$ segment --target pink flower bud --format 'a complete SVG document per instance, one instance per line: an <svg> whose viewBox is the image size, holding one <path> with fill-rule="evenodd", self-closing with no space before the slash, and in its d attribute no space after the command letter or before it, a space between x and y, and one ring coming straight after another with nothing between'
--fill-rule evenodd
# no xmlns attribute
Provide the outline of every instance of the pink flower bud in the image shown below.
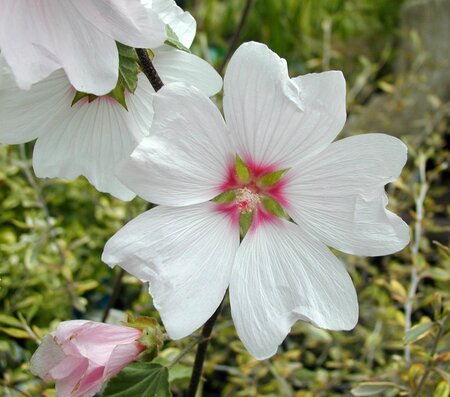
<svg viewBox="0 0 450 397"><path fill-rule="evenodd" d="M142 331L131 327L118 326L83 320L61 322L56 331L45 337L43 341L34 354L31 360L31 371L46 381L55 381L58 397L91 397L101 389L102 385L115 375L136 358L146 348L138 340L142 335Z"/></svg>

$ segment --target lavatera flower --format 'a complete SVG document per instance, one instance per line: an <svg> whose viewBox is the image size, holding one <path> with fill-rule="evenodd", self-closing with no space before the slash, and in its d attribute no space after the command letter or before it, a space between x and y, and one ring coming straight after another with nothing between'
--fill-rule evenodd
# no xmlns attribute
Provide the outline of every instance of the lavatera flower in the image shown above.
<svg viewBox="0 0 450 397"><path fill-rule="evenodd" d="M125 100L127 109L117 101L108 95L98 97L92 100L88 95L74 103L76 91L61 68L46 79L36 84L28 91L18 90L9 69L4 62L0 74L0 143L15 144L27 142L37 138L33 155L33 168L38 177L58 177L70 180L83 174L99 191L109 193L123 200L131 200L135 195L118 180L114 174L114 168L119 161L129 156L142 138L148 134L153 117L153 96L155 92L143 73L139 73L136 91L132 94L125 89ZM208 96L214 96L222 87L222 80L218 73L205 61L195 55L164 45L153 49L154 56L153 62L163 82L184 82L195 86ZM151 2L147 1L146 6L152 8L170 27L178 36L181 43L188 48L191 44L195 35L196 25L192 16L178 7L173 0L160 0Z"/></svg>
<svg viewBox="0 0 450 397"><path fill-rule="evenodd" d="M384 186L398 177L406 160L406 146L398 139L382 134L370 134L333 141L345 123L345 82L342 73L333 71L289 79L286 62L261 44L248 42L238 49L231 60L225 76L224 110L226 122L210 100L198 90L177 83L164 87L155 97L155 117L151 133L117 169L122 181L144 199L161 205L131 221L107 242L102 259L111 266L117 264L140 279L150 283L150 291L170 337L176 339L185 337L205 323L219 305L228 287L232 317L241 341L256 359L271 357L297 320L307 321L319 327L331 330L350 330L357 324L358 304L355 289L343 263L329 250L328 245L350 254L374 256L390 254L403 248L409 241L409 227L397 216L385 208L387 201ZM248 230L241 242L239 232Z"/></svg>
<svg viewBox="0 0 450 397"><path fill-rule="evenodd" d="M117 374L130 363L136 360L139 354L144 351L146 347L138 341L142 334L142 330L129 327L112 325L84 320L73 320L60 323L55 332L45 337L43 341L36 351L31 360L31 368L32 372L48 382L52 381L56 382L56 390L59 397L91 397L101 390L102 385Z"/></svg>
<svg viewBox="0 0 450 397"><path fill-rule="evenodd" d="M0 8L0 49L11 69L19 86L23 89L29 89L31 85L47 77L57 69L63 68L72 84L77 90L98 95L106 94L115 87L118 76L119 57L115 41L134 47L151 48L162 45L166 38L165 26L155 11L146 9L140 0L2 0Z"/></svg>

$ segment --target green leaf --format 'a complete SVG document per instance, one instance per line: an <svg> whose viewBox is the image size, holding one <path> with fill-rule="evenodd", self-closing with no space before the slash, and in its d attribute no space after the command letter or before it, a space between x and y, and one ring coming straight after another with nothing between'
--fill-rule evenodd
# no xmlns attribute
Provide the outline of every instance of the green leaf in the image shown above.
<svg viewBox="0 0 450 397"><path fill-rule="evenodd" d="M352 389L351 392L354 396L372 396L377 395L383 392L398 389L398 387L396 384L389 382L365 382Z"/></svg>
<svg viewBox="0 0 450 397"><path fill-rule="evenodd" d="M241 213L240 216L240 232L242 237L245 236L249 229L251 225L253 218L253 213L251 212L247 212L249 213Z"/></svg>
<svg viewBox="0 0 450 397"><path fill-rule="evenodd" d="M140 69L138 58L134 48L125 45L117 42L117 46L119 54L119 77L117 85L121 85L123 89L127 89L130 93L134 93L137 87L138 76Z"/></svg>
<svg viewBox="0 0 450 397"><path fill-rule="evenodd" d="M13 328L8 328L0 327L0 331L1 331L14 338L23 339L30 339L31 337L28 332L25 331L21 329Z"/></svg>
<svg viewBox="0 0 450 397"><path fill-rule="evenodd" d="M248 182L250 179L250 172L247 166L246 165L239 156L236 156L235 166L236 174L238 178L241 182Z"/></svg>
<svg viewBox="0 0 450 397"><path fill-rule="evenodd" d="M262 199L262 203L265 209L275 216L286 219L290 219L286 213L281 205L275 200L269 197L265 197L263 198Z"/></svg>
<svg viewBox="0 0 450 397"><path fill-rule="evenodd" d="M440 377L448 383L450 384L450 373L449 373L442 369L437 367L436 367L432 369L441 376Z"/></svg>
<svg viewBox="0 0 450 397"><path fill-rule="evenodd" d="M0 314L0 323L15 327L22 327L23 324L17 319L9 315L4 314Z"/></svg>
<svg viewBox="0 0 450 397"><path fill-rule="evenodd" d="M232 189L224 192L214 198L213 201L217 203L229 203L233 202L236 198L236 195L235 190Z"/></svg>
<svg viewBox="0 0 450 397"><path fill-rule="evenodd" d="M426 323L418 324L413 327L405 334L404 338L404 342L407 344L412 343L419 340L425 337L435 325L435 323L433 322L428 322Z"/></svg>
<svg viewBox="0 0 450 397"><path fill-rule="evenodd" d="M165 43L172 46L176 48L190 53L191 51L185 46L181 43L177 35L169 25L166 25L166 30L167 38L165 42Z"/></svg>
<svg viewBox="0 0 450 397"><path fill-rule="evenodd" d="M126 367L115 377L109 381L102 395L104 397L127 397L131 396L150 397L172 397L168 379L168 369L158 364L140 362L136 362Z"/></svg>
<svg viewBox="0 0 450 397"><path fill-rule="evenodd" d="M284 170L280 170L269 173L266 174L261 177L258 182L261 186L270 186L275 184L280 181L280 180L284 174L289 170L287 169L282 169Z"/></svg>
<svg viewBox="0 0 450 397"><path fill-rule="evenodd" d="M449 397L450 393L450 384L444 381L441 381L437 386L433 394L433 397Z"/></svg>

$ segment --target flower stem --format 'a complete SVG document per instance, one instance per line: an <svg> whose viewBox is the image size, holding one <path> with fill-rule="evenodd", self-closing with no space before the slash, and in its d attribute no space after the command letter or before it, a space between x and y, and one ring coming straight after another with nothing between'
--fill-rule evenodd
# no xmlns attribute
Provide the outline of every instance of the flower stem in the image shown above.
<svg viewBox="0 0 450 397"><path fill-rule="evenodd" d="M155 91L158 92L164 85L153 64L150 58L146 49L142 49L136 48L136 52L138 56L142 69L144 73L150 82Z"/></svg>
<svg viewBox="0 0 450 397"><path fill-rule="evenodd" d="M110 311L114 306L116 302L122 287L122 282L125 272L122 268L119 273L117 275L114 284L113 290L106 307L101 320L102 322L106 322L108 318Z"/></svg>
<svg viewBox="0 0 450 397"><path fill-rule="evenodd" d="M198 386L199 385L203 370L203 366L206 356L207 349L210 337L215 323L222 309L222 302L215 312L205 324L202 330L201 336L203 340L198 346L194 363L193 370L189 386L188 392L186 397L195 397L197 392Z"/></svg>
<svg viewBox="0 0 450 397"><path fill-rule="evenodd" d="M247 0L243 10L243 12L239 23L232 38L225 57L222 63L218 69L218 71L221 75L230 58L238 43L243 30L246 24L253 2L253 0Z"/></svg>

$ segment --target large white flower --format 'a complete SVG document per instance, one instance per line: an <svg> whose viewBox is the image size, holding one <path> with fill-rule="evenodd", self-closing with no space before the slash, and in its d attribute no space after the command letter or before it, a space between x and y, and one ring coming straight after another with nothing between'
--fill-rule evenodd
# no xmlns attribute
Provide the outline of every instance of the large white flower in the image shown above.
<svg viewBox="0 0 450 397"><path fill-rule="evenodd" d="M390 254L403 248L409 240L408 226L397 216L385 208L387 202L384 186L398 177L406 160L406 146L398 139L382 134L370 134L348 138L332 143L345 123L345 82L342 73L334 71L289 79L286 62L261 44L248 43L241 46L230 61L225 78L224 110L226 123L213 103L198 90L179 84L167 85L154 97L155 116L150 136L144 139L129 158L120 165L118 174L123 182L143 198L160 205L131 221L109 240L104 251L103 260L110 265L119 265L142 280L150 282L150 290L169 335L175 339L187 336L203 324L215 311L229 286L232 316L240 338L253 356L261 360L273 355L296 321L304 320L330 330L348 330L355 326L358 316L358 304L354 286L343 264L328 249L327 244L348 253L372 256ZM253 216L249 230L240 244L239 220L244 221ZM274 216L281 207L291 216L291 221Z"/></svg>
<svg viewBox="0 0 450 397"><path fill-rule="evenodd" d="M132 199L135 195L118 180L114 173L114 168L119 161L129 156L141 139L148 134L153 117L152 101L154 90L142 72L139 76L138 85L134 94L126 92L126 102L128 111L115 100L108 96L102 96L90 102L87 97L72 105L75 91L62 69L53 73L46 79L36 84L28 91L18 90L8 67L4 66L0 74L0 142L10 144L24 143L38 138L34 148L33 165L36 175L40 177L57 177L71 179L83 174L99 191L108 192L123 200ZM181 51L166 45L153 49L154 55L153 63L164 83L184 82L197 86L207 97L215 94L222 88L222 79L218 74L207 62L192 54ZM174 31L178 31L180 41L189 45L195 32L195 21L188 13L184 13L170 0L164 0L165 5L172 5L162 18L172 15L171 21Z"/></svg>
<svg viewBox="0 0 450 397"><path fill-rule="evenodd" d="M102 95L107 93L115 87L117 81L119 59L115 41L134 47L143 48L153 48L162 45L166 39L165 26L155 11L145 7L139 0L2 0L0 8L0 48L15 77L20 88L28 89L35 83L47 77L55 70L63 68L73 86L79 91Z"/></svg>

